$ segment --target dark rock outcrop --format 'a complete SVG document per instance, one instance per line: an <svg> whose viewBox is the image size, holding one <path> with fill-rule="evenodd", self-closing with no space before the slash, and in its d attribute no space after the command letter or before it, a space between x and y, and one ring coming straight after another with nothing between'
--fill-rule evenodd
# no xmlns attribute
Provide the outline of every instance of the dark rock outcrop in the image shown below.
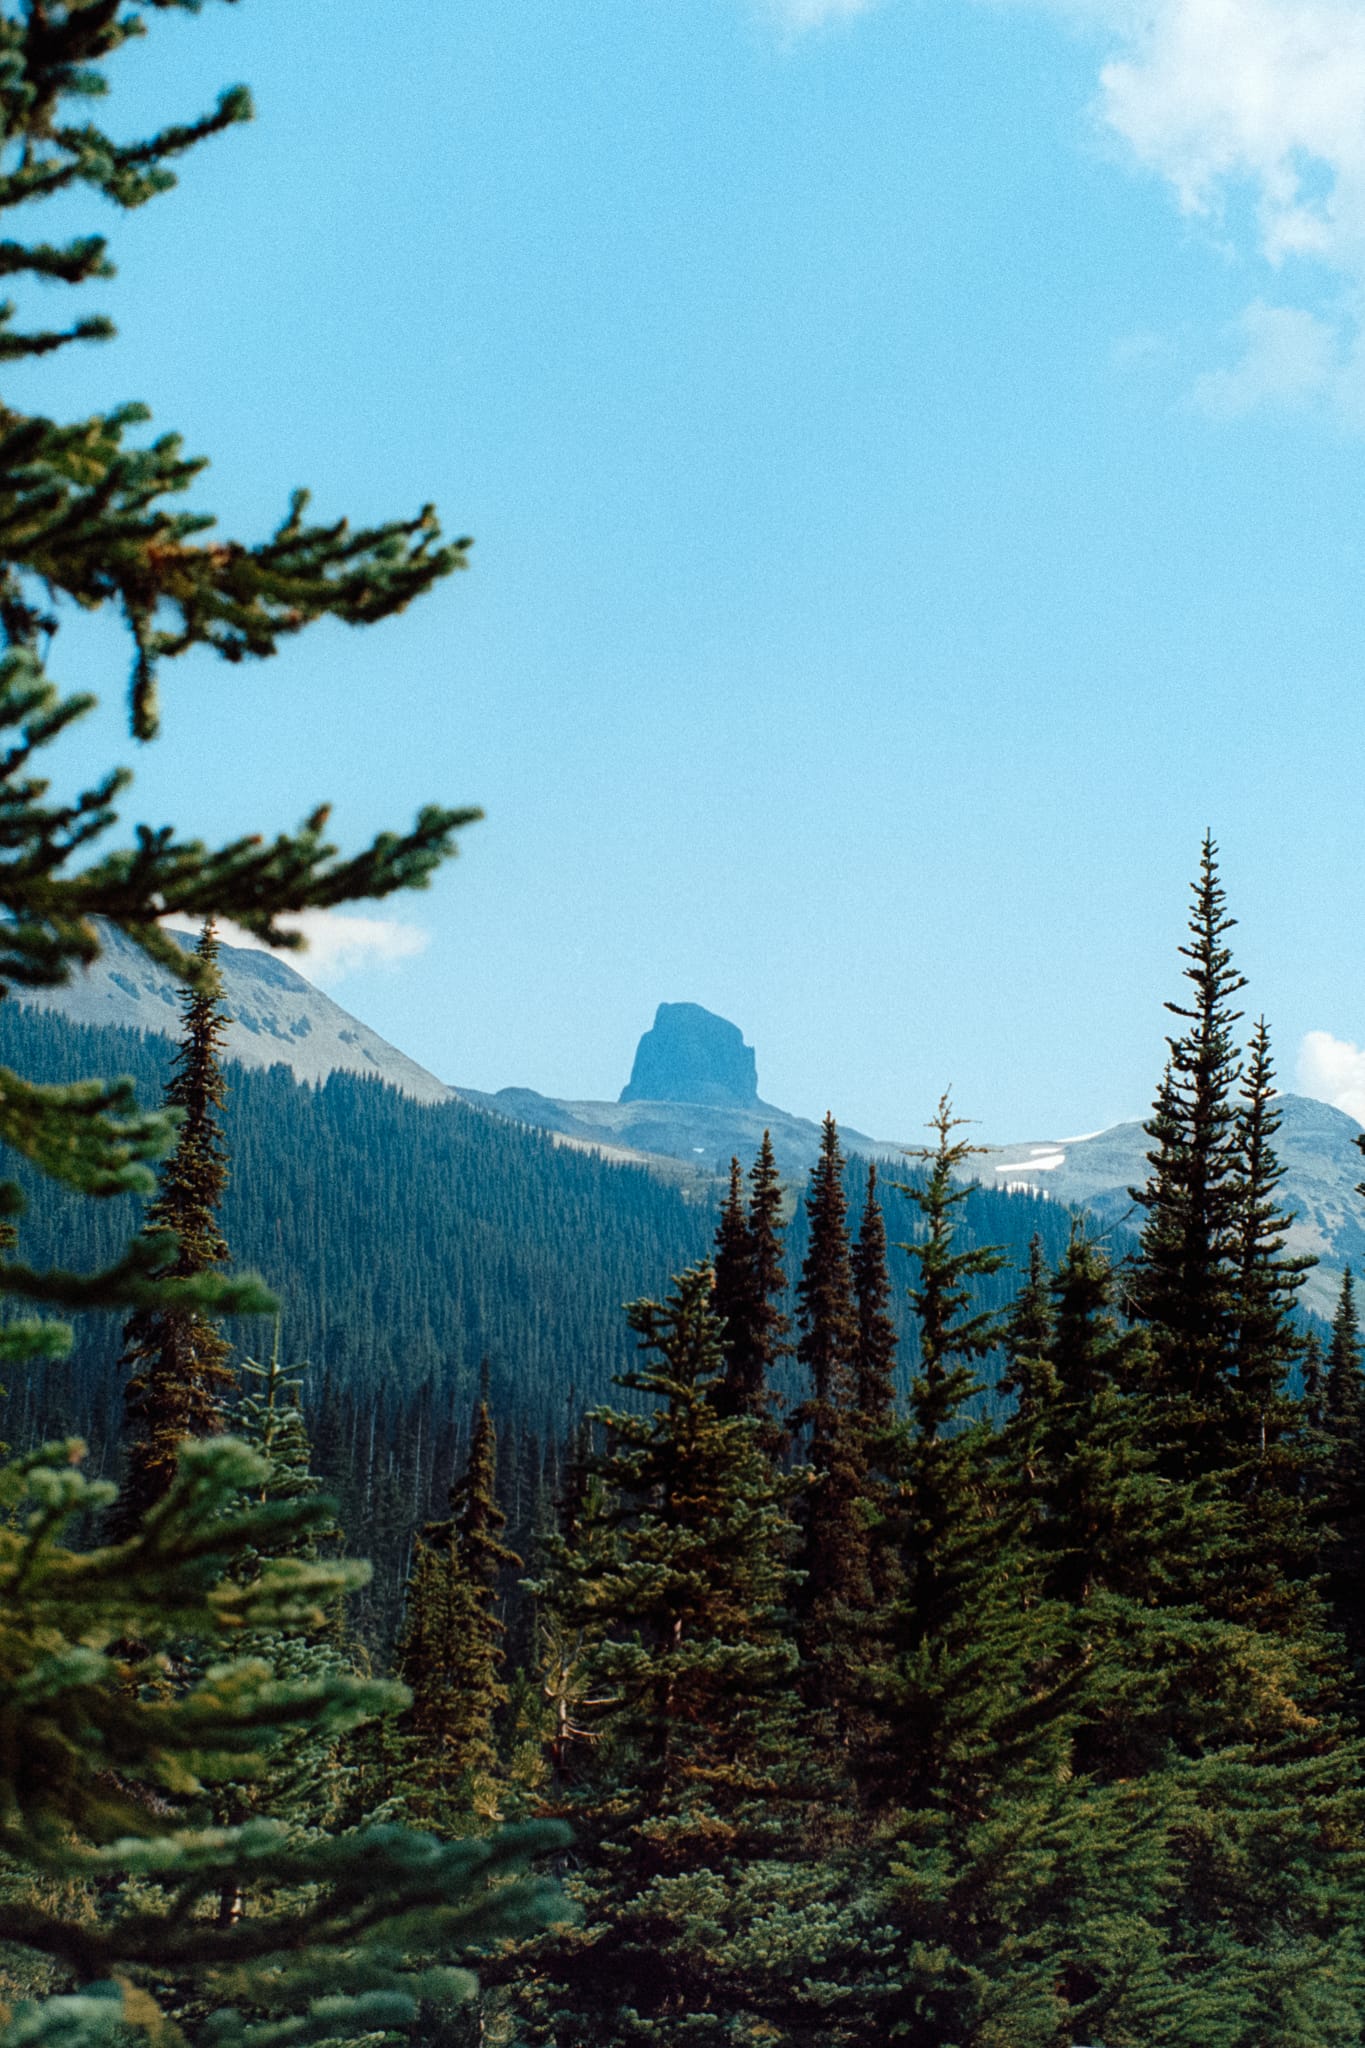
<svg viewBox="0 0 1365 2048"><path fill-rule="evenodd" d="M719 1105L749 1108L758 1104L756 1060L753 1048L745 1044L739 1027L693 1003L661 1003L652 1028L640 1039L629 1083L619 1098L621 1103L644 1101Z"/></svg>

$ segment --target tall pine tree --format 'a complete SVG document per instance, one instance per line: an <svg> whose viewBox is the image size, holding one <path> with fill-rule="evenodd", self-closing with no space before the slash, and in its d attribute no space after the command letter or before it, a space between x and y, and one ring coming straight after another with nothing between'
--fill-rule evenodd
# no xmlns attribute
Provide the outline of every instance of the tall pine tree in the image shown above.
<svg viewBox="0 0 1365 2048"><path fill-rule="evenodd" d="M1182 1474L1221 1469L1236 1452L1232 1384L1241 1189L1236 1091L1241 1069L1234 1029L1240 1015L1231 1005L1244 984L1225 941L1235 922L1227 913L1214 841L1206 834L1190 917L1188 943L1180 948L1191 993L1187 1000L1165 1005L1185 1028L1168 1039L1169 1059L1147 1131L1153 1143L1150 1180L1132 1196L1146 1212L1133 1282L1138 1311L1152 1334L1154 1386L1160 1389L1169 1468Z"/></svg>
<svg viewBox="0 0 1365 2048"><path fill-rule="evenodd" d="M413 1696L407 1722L410 1755L405 1770L407 1812L413 1819L448 1834L496 1816L500 1797L493 1719L509 1696L500 1678L503 1626L497 1611L498 1582L506 1571L522 1562L501 1539L506 1518L498 1504L496 1435L485 1396L476 1407L465 1471L450 1492L448 1519L425 1526L417 1540L395 1666Z"/></svg>
<svg viewBox="0 0 1365 2048"><path fill-rule="evenodd" d="M1065 1779L1067 1720L1052 1668L1055 1630L1020 1541L1021 1515L1010 1512L995 1469L989 1426L969 1415L981 1387L973 1367L999 1342L996 1321L972 1305L973 1283L1004 1263L998 1251L958 1242L957 1217L969 1190L961 1175L972 1148L954 1136L959 1124L946 1097L938 1105L925 1177L904 1187L923 1218L924 1234L906 1247L920 1267L911 1298L919 1323L920 1351L901 1461L901 1577L873 1684L881 1714L880 1738L864 1760L868 1789L881 1810L872 1865L879 1887L878 1912L894 1932L881 1988L863 1997L861 2042L1009 2044L1014 2048L1045 2048L1064 2038L1051 1878Z"/></svg>
<svg viewBox="0 0 1365 2048"><path fill-rule="evenodd" d="M219 1057L229 1018L223 1009L215 924L208 919L196 948L199 976L184 996L181 1041L165 1093L166 1106L180 1117L173 1151L160 1169L158 1194L145 1215L144 1238L161 1249L155 1277L179 1280L195 1279L227 1263L230 1254L217 1219L229 1173L219 1116L227 1094ZM127 1468L118 1526L129 1529L167 1491L175 1472L179 1446L186 1439L212 1435L223 1427L226 1395L234 1380L229 1366L230 1346L216 1318L194 1305L136 1309L125 1324L123 1362L129 1371L125 1394Z"/></svg>
<svg viewBox="0 0 1365 2048"><path fill-rule="evenodd" d="M859 1328L843 1176L844 1160L833 1115L825 1115L820 1154L811 1172L806 1202L809 1225L808 1247L798 1287L798 1358L809 1376L809 1393L800 1410L811 1477L801 1516L803 1527L797 1607L805 1693L810 1702L843 1723L862 1668L856 1628L872 1604L870 1561L869 1441L859 1410L856 1370Z"/></svg>
<svg viewBox="0 0 1365 2048"><path fill-rule="evenodd" d="M783 1504L789 1490L759 1446L755 1420L721 1413L724 1364L708 1266L682 1274L666 1302L640 1301L627 1311L649 1359L619 1383L652 1405L598 1413L607 1446L596 1463L598 1485L571 1535L554 1547L543 1595L565 1635L580 1631L589 1646L590 1684L577 1709L586 1734L564 1809L575 1825L575 1868L567 1883L585 1907L584 1922L533 1953L520 1996L528 2039L568 2048L617 2048L768 2039L834 2043L827 2000L839 1994L813 1981L818 1942L827 1957L839 1917L828 1896L831 1882L800 1863L802 1746L788 1690L795 1656L783 1628L792 1529Z"/></svg>

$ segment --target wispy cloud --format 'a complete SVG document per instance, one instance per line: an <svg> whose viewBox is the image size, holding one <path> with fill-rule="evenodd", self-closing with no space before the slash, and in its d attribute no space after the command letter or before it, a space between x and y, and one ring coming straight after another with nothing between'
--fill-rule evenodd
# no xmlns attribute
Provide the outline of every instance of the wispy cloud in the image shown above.
<svg viewBox="0 0 1365 2048"><path fill-rule="evenodd" d="M1304 1036L1299 1052L1297 1067L1297 1085L1302 1092L1341 1109L1365 1125L1365 1049L1324 1031L1311 1031Z"/></svg>
<svg viewBox="0 0 1365 2048"><path fill-rule="evenodd" d="M1349 356L1343 356L1342 336L1328 323L1306 308L1268 305L1258 300L1248 307L1237 324L1238 356L1231 365L1207 372L1197 379L1190 396L1197 408L1214 418L1237 418L1269 404L1302 409L1328 396L1346 408L1348 395L1346 387L1353 365Z"/></svg>
<svg viewBox="0 0 1365 2048"><path fill-rule="evenodd" d="M385 918L359 916L319 909L281 916L280 925L303 934L307 944L304 953L284 956L313 982L329 986L362 969L395 965L426 950L430 934L421 927ZM255 950L267 950L260 941L227 919L220 926L224 944ZM198 921L173 915L164 921L175 930L198 932Z"/></svg>
<svg viewBox="0 0 1365 2048"><path fill-rule="evenodd" d="M1365 378L1362 374L1361 308L1365 306L1365 7L1357 0L1160 0L1137 10L1126 0L1097 0L1098 17L1117 45L1099 73L1098 116L1139 165L1164 180L1184 214L1201 219L1263 266L1268 287L1241 316L1233 361L1202 376L1191 396L1209 414L1230 419L1263 407L1327 406L1357 426L1365 421Z"/></svg>

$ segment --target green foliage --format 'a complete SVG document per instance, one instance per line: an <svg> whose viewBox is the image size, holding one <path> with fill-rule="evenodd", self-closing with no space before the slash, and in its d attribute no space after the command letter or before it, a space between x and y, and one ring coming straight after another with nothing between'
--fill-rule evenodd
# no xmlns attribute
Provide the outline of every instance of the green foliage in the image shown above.
<svg viewBox="0 0 1365 2048"><path fill-rule="evenodd" d="M552 1829L452 1849L390 1828L354 1838L299 1834L273 1818L224 1829L192 1825L185 1802L269 1768L271 1754L295 1731L326 1740L393 1704L393 1689L338 1672L287 1680L257 1658L232 1655L244 1642L320 1626L325 1606L356 1581L360 1567L270 1553L326 1517L316 1499L248 1499L270 1489L270 1466L238 1441L186 1444L175 1483L129 1540L85 1553L63 1547L67 1522L106 1503L111 1491L82 1476L77 1446L53 1446L0 1472L0 1850L43 1878L97 1887L106 1909L66 1911L12 1889L0 1903L0 1939L48 1958L87 1983L119 1981L127 2023L155 2026L154 1988L179 1978L276 2016L281 2041L367 2031L377 2010L386 2029L411 2019L425 1980L408 1972L400 1954L416 1928L449 1951L523 1926L543 1912L548 1894L533 1881L517 1882L530 1856L558 1839ZM200 1677L184 1692L166 1686L167 1661L189 1640L210 1650ZM269 1902L223 1926L216 1909L225 1886ZM88 2014L18 2014L19 2034L68 2021L80 2041ZM215 2043L241 2039L245 2022L224 2004L210 2031ZM444 1980L448 1996L470 1988L458 1973ZM236 1575L244 1558L262 1561L255 1576Z"/></svg>
<svg viewBox="0 0 1365 2048"><path fill-rule="evenodd" d="M223 1009L214 923L207 920L196 950L200 975L183 997L182 1039L165 1093L166 1106L179 1118L174 1148L162 1167L157 1197L147 1211L142 1234L162 1250L156 1278L194 1279L227 1262L230 1253L217 1218L228 1178L227 1156L218 1118L227 1094L218 1056L228 1019ZM130 1370L125 1395L128 1463L120 1511L123 1527L130 1527L165 1491L173 1479L180 1442L213 1434L223 1426L225 1397L234 1380L228 1361L231 1349L218 1324L199 1307L157 1307L135 1311L125 1326L122 1364Z"/></svg>
<svg viewBox="0 0 1365 2048"><path fill-rule="evenodd" d="M1170 1470L1190 1474L1218 1469L1232 1454L1236 1436L1230 1378L1236 1316L1235 1281L1247 1226L1263 1232L1267 1216L1252 1225L1240 1214L1239 1116L1234 1093L1241 1074L1232 1001L1244 984L1225 941L1235 922L1227 913L1213 840L1206 835L1189 923L1189 943L1181 948L1192 993L1185 1004L1170 1001L1166 1007L1188 1028L1167 1040L1170 1056L1147 1130L1155 1145L1148 1185L1130 1192L1146 1213L1134 1282L1137 1304L1153 1336L1153 1373L1163 1395Z"/></svg>
<svg viewBox="0 0 1365 2048"><path fill-rule="evenodd" d="M406 1811L411 1818L446 1833L469 1830L473 1820L495 1817L500 1802L493 1718L509 1697L497 1674L504 1658L496 1600L499 1578L522 1561L501 1540L505 1517L496 1499L497 1457L495 1432L486 1399L478 1404L464 1476L451 1488L448 1519L425 1526L417 1538L395 1668L413 1697L407 1723L411 1758L403 1774Z"/></svg>
<svg viewBox="0 0 1365 2048"><path fill-rule="evenodd" d="M955 1225L967 1193L957 1173L969 1152L945 1096L932 1123L937 1137L924 1182L908 1190L923 1218L924 1234L910 1246L922 1276L912 1298L920 1324L920 1359L898 1464L899 1578L870 1687L879 1713L862 1772L883 1816L872 1865L880 1914L896 1936L882 1984L863 2002L861 2041L1052 2043L1062 2024L1053 1875L1065 1808L1069 1723L1066 1692L1057 1664L1057 1617L1043 1595L995 1469L989 1425L964 1413L977 1390L972 1365L997 1342L995 1322L970 1306L970 1280L1002 1263L994 1249L959 1245Z"/></svg>
<svg viewBox="0 0 1365 2048"><path fill-rule="evenodd" d="M803 1693L812 1707L846 1728L858 1682L860 1648L857 1638L872 1606L870 1440L859 1405L858 1357L860 1330L844 1189L844 1161L833 1116L825 1116L820 1157L812 1169L806 1201L810 1237L797 1292L800 1334L796 1355L808 1374L809 1392L797 1415L806 1432L804 1445L811 1480L801 1505L800 1575L795 1601L803 1663Z"/></svg>
<svg viewBox="0 0 1365 2048"><path fill-rule="evenodd" d="M796 2017L808 1998L809 1957L757 1939L755 1923L775 1919L823 1887L791 1870L801 1755L789 1690L796 1657L782 1630L792 1530L782 1503L791 1486L777 1478L757 1441L757 1422L721 1412L724 1362L708 1266L681 1275L667 1302L637 1301L628 1316L652 1362L622 1376L622 1385L653 1400L648 1412L602 1411L595 1419L607 1442L574 1529L552 1546L542 1595L562 1637L573 1631L586 1646L586 1680L575 1708L583 1738L566 1760L577 1853L571 1889L585 1907L582 1929L534 1952L522 1996L531 2040L609 2048L628 2042L764 2038L758 2019L787 2005Z"/></svg>
<svg viewBox="0 0 1365 2048"><path fill-rule="evenodd" d="M779 1305L786 1288L781 1233L782 1192L769 1135L767 1131L749 1175L750 1197L746 1214L739 1160L732 1158L729 1187L716 1232L714 1256L715 1291L714 1310L722 1325L726 1367L724 1383L716 1398L729 1413L754 1416L762 1423L762 1441L775 1456L784 1448L785 1434L777 1419L775 1368L787 1351L788 1317Z"/></svg>
<svg viewBox="0 0 1365 2048"><path fill-rule="evenodd" d="M233 662L273 655L282 639L327 616L358 625L388 616L464 561L464 543L443 546L432 511L362 531L308 521L301 491L262 544L216 538L211 515L176 507L203 469L171 434L145 438L146 409L130 405L68 423L0 408L0 992L56 985L99 954L103 918L189 986L186 1047L161 1116L142 1114L128 1085L0 1076L0 1136L24 1167L104 1205L152 1189L150 1166L174 1147L141 1240L92 1271L5 1258L0 1292L61 1307L130 1311L141 1459L121 1540L80 1551L65 1539L75 1518L89 1528L113 1490L83 1475L78 1444L49 1446L0 1469L0 1941L45 1966L53 1995L5 2010L0 2039L80 2047L131 2035L263 2048L386 2035L415 2021L420 2000L450 2005L472 1989L460 1956L542 1921L552 1898L528 1860L562 1838L550 1827L452 1845L391 1828L329 1833L309 1796L293 1811L271 1763L318 1754L398 1696L327 1661L289 1665L363 1571L311 1555L308 1536L327 1512L297 1477L230 1438L196 1442L191 1432L216 1425L224 1346L209 1318L269 1307L263 1288L216 1275L226 1249L215 1218L223 1180L212 937L191 957L162 923L171 912L231 916L271 944L299 944L280 916L424 884L474 813L433 807L349 858L327 841L325 806L273 842L248 834L215 849L148 826L109 847L130 775L114 767L72 800L54 799L38 761L94 703L62 694L46 666L72 608L117 614L132 641L131 727L140 741L156 733L158 668L198 648ZM241 87L223 94L213 112L136 141L118 140L93 119L110 59L169 10L197 13L200 0L24 0L0 10L1 208L82 192L128 209L171 187L175 158L251 112ZM63 245L0 242L4 274L74 288L113 274L102 237L84 235ZM59 329L19 329L10 304L0 308L0 358L33 358L113 331L98 314ZM205 1826L205 1812L254 1782L282 1812ZM59 1331L9 1322L0 1349L52 1355ZM21 1198L13 1180L0 1187L5 1253ZM279 1385L246 1419L274 1418Z"/></svg>

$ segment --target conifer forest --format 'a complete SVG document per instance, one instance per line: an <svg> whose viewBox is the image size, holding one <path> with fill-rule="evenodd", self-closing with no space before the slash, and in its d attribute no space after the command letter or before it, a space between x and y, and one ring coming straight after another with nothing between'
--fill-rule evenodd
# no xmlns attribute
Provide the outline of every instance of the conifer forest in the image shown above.
<svg viewBox="0 0 1365 2048"><path fill-rule="evenodd" d="M72 610L109 614L127 636L129 732L150 744L183 656L256 664L323 621L378 627L465 563L428 506L358 529L292 496L264 540L223 541L185 498L205 467L139 406L62 421L0 405L0 993L51 989L82 969L112 927L182 981L177 1046L0 1003L0 1368L0 2048L292 2048L410 2042L417 2048L1347 2048L1365 2037L1365 1351L1350 1268L1330 1328L1299 1303L1309 1261L1287 1250L1273 1045L1238 967L1215 839L1204 838L1182 928L1174 905L1168 1037L1130 1229L1097 1234L1060 1204L977 1187L966 1102L922 1105L926 1142L897 1169L847 1152L833 1116L805 1185L784 1185L767 1140L710 1207L644 1172L342 1073L319 1089L225 1061L219 920L288 948L296 915L424 887L478 813L431 806L354 852L333 845L325 806L288 834L206 842L163 827L119 835L127 771L56 796L46 755L95 705L57 679ZM0 257L16 287L78 288L113 274L104 238L23 239L32 204L60 194L133 210L172 191L180 158L251 115L244 89L132 143L100 126L106 75L124 47L196 0L8 0L0 9L0 205L21 216ZM30 328L5 304L0 356L25 366L106 335L101 316Z"/></svg>

